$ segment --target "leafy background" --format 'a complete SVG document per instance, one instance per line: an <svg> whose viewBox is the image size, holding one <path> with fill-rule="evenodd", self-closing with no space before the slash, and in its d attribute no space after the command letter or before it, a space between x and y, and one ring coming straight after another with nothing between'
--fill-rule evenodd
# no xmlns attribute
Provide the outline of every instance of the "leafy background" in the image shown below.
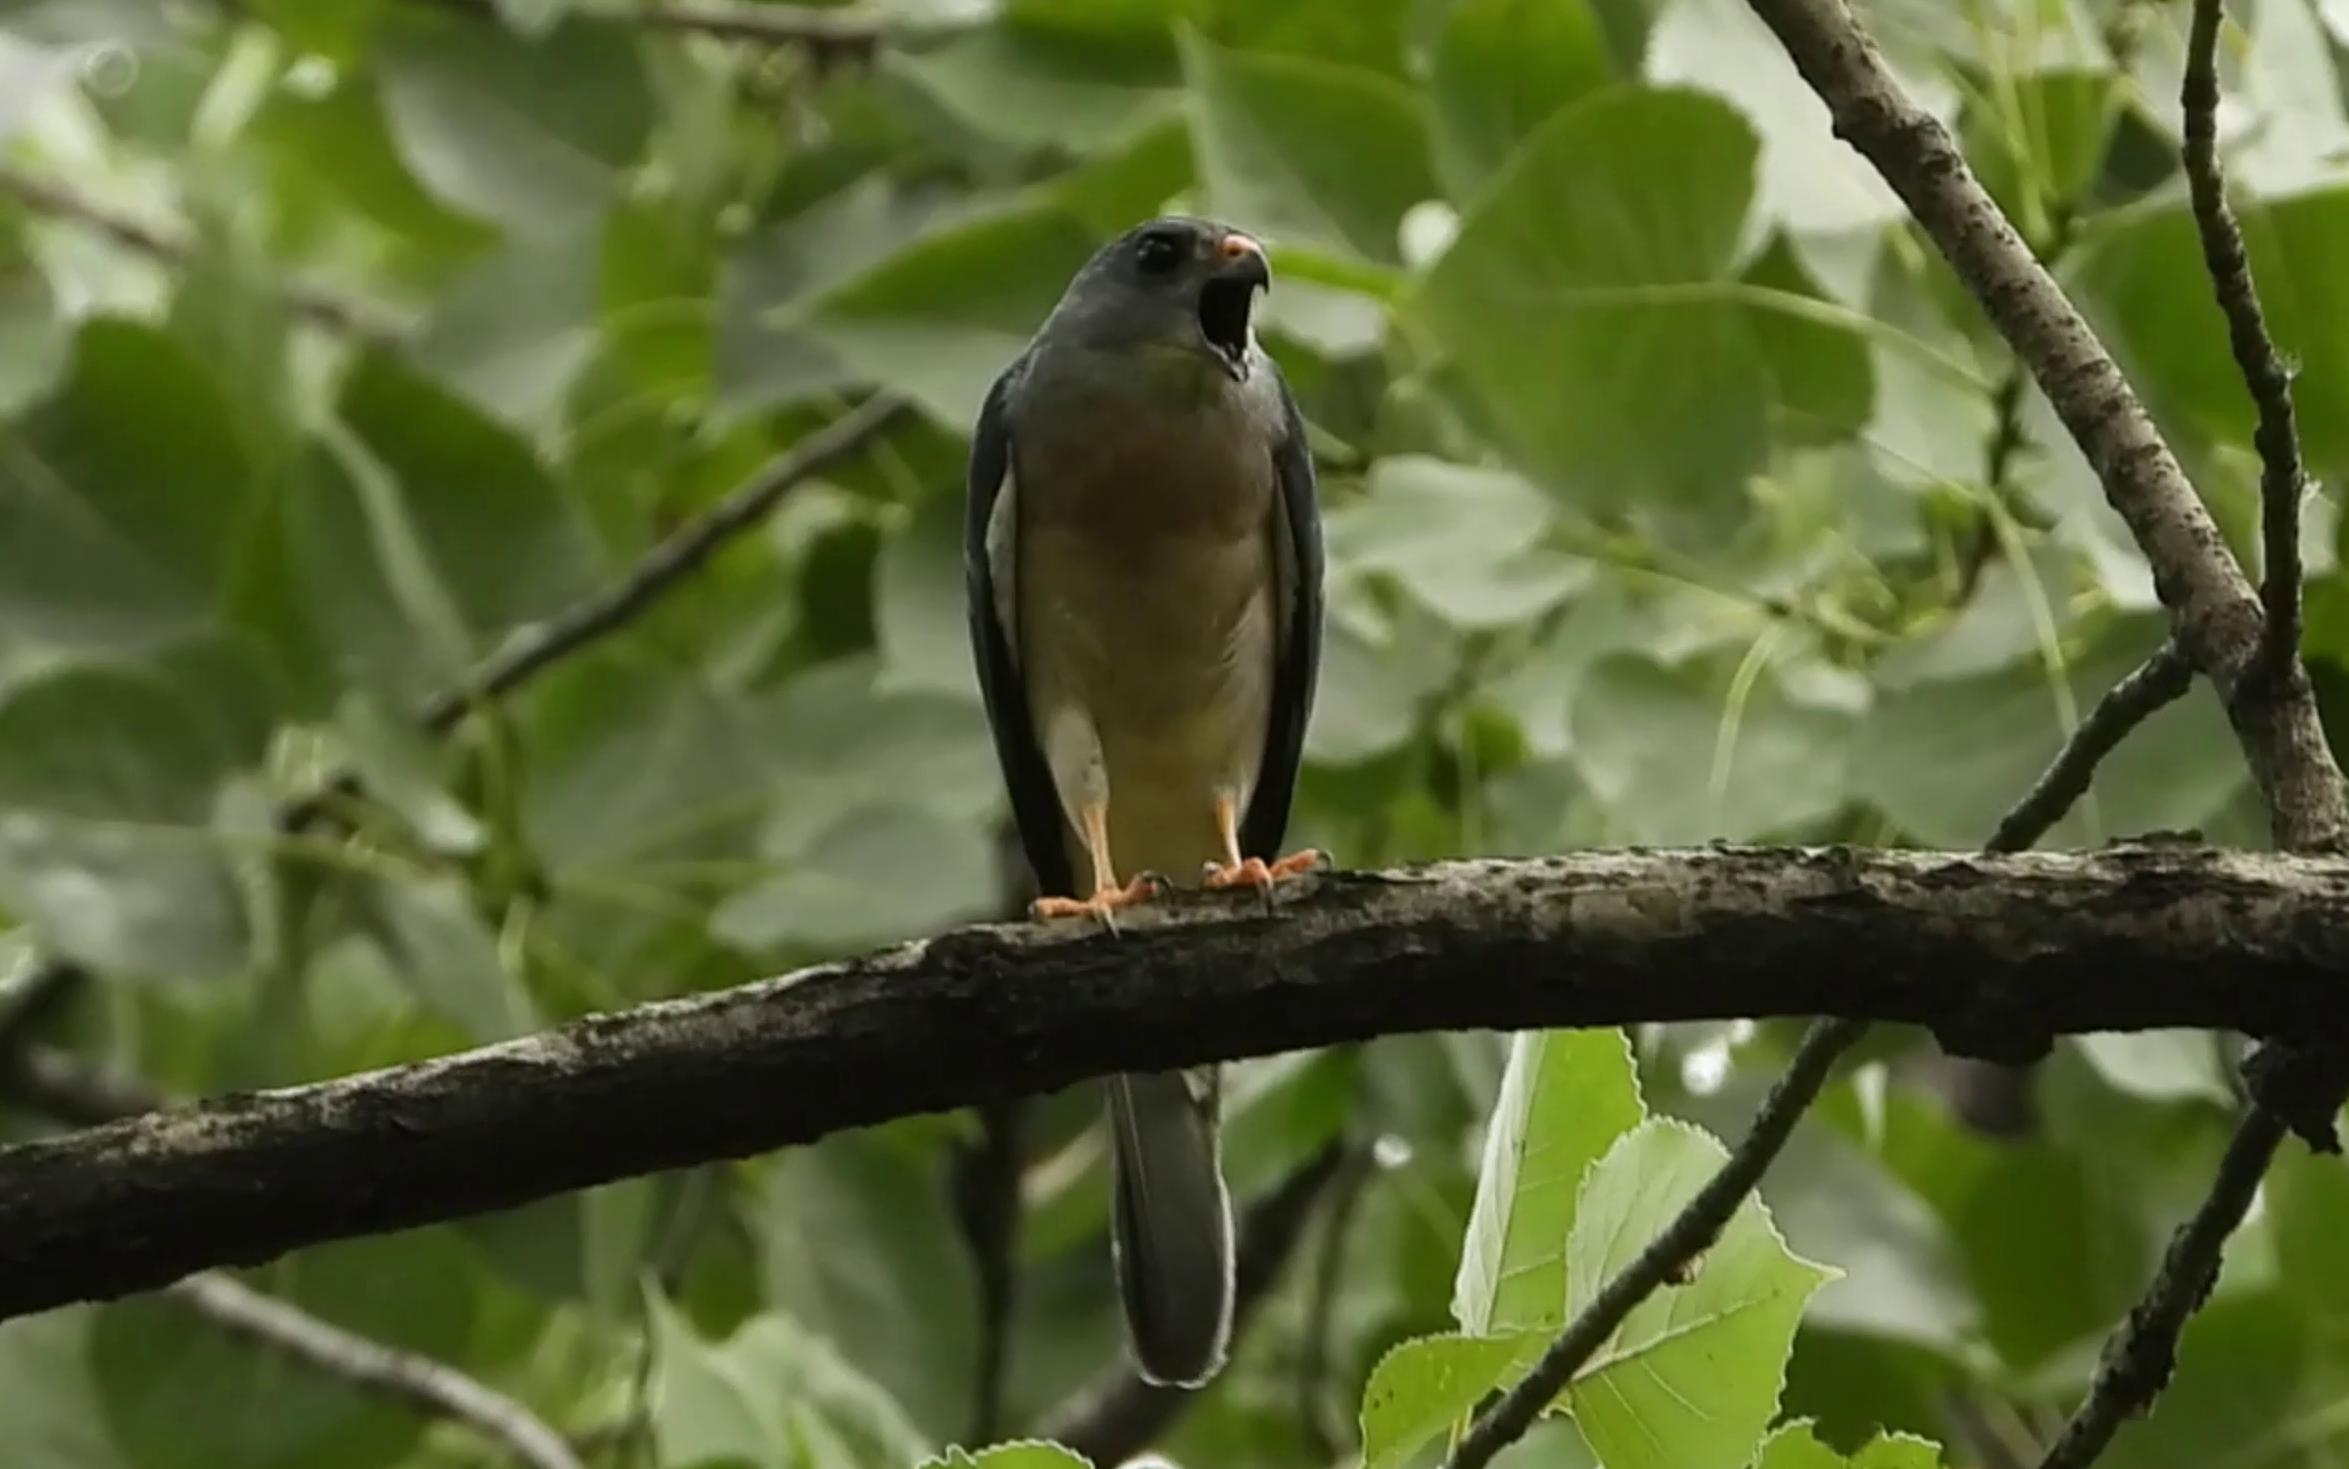
<svg viewBox="0 0 2349 1469"><path fill-rule="evenodd" d="M1215 213L1270 239L1279 280L1262 325L1311 418L1332 545L1329 664L1294 832L1351 864L1719 837L1978 844L2092 700L2160 637L2147 573L2066 438L1948 275L1736 0L921 0L841 13L870 39L781 45L580 0L0 0L0 924L0 972L62 953L98 974L44 1039L187 1094L286 1082L424 1056L1005 911L1000 801L961 638L957 537L963 433L984 388L1096 244L1168 205ZM2021 1133L1985 1133L1966 1084L1914 1036L1884 1036L1834 1089L1713 1259L1703 1289L1773 1303L1771 1326L1657 1380L1703 1383L1710 1439L1642 1438L1670 1409L1580 1392L1516 1463L1931 1464L1930 1437L1965 1464L2030 1461L2215 1159L2233 1105L2224 1047L2202 1036L2102 1037L2058 1050ZM910 1461L964 1434L981 1326L949 1187L976 1129L965 1117L914 1120L779 1156L605 1188L497 1217L303 1252L250 1280L337 1323L445 1359L531 1405L600 1465L840 1466ZM1187 1465L1302 1465L1424 1458L1509 1333L1554 1321L1560 1300L1477 1295L1496 1248L1563 1263L1568 1300L1609 1257L1577 1220L1657 1218L1714 1145L1654 1110L1732 1134L1790 1048L1787 1032L1741 1024L1519 1041L1432 1035L1238 1067L1229 1086L1234 1187L1259 1195L1336 1141L1351 1159L1225 1373L1163 1445ZM2255 521L2251 418L2202 275L2175 161L2181 7L2128 0L1872 0L1863 16L2122 356L2239 548ZM160 1299L0 1326L0 1461L62 1469L485 1465L495 1449L224 1336ZM2349 1434L2349 1179L2294 1152L2273 1176L2157 1414L2114 1447L2118 1465L2330 1465ZM2226 149L2269 316L2292 356L2313 473L2349 467L2349 182L2338 0L2261 0L2222 44ZM656 540L876 388L914 408L637 621L435 742L409 713L516 631L618 575ZM1006 1428L1043 1422L1116 1353L1094 1096L1080 1088L1030 1119ZM2266 840L2220 712L2199 690L2125 745L2056 843L2183 827L2249 846ZM2330 711L2349 698L2349 601L2323 496L2309 505L2310 661ZM1594 1165L1589 1177L1485 1164L1510 1128ZM272 813L342 770L361 776L297 831Z"/></svg>

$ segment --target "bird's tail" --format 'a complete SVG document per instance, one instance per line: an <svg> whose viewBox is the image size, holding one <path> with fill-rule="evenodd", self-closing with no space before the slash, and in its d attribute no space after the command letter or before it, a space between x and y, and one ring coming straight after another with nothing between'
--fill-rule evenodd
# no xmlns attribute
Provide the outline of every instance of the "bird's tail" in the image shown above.
<svg viewBox="0 0 2349 1469"><path fill-rule="evenodd" d="M1155 1383L1198 1386L1222 1367L1230 1331L1234 1291L1231 1209L1219 1165L1217 1074L1212 1068L1197 1071L1120 1075L1107 1083L1114 1164L1113 1252L1132 1349L1141 1374Z"/></svg>

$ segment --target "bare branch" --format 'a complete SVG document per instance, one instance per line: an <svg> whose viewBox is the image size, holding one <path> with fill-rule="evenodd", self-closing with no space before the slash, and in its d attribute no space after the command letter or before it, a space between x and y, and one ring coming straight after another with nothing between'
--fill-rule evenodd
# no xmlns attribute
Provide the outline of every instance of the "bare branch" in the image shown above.
<svg viewBox="0 0 2349 1469"><path fill-rule="evenodd" d="M1865 1022L1845 1019L1819 1022L1807 1033L1792 1062L1758 1110L1749 1133L1698 1193L1622 1272L1611 1280L1550 1346L1531 1371L1476 1422L1448 1459L1446 1469L1482 1469L1504 1448L1521 1438L1633 1309L1710 1247L1782 1149L1794 1126L1824 1085L1836 1060L1866 1033Z"/></svg>
<svg viewBox="0 0 2349 1469"><path fill-rule="evenodd" d="M1947 129L1905 95L1841 0L1749 0L1831 112L1836 132L1867 158L1897 193L2034 377L2079 446L2148 560L2182 648L2219 691L2264 798L2278 845L2297 850L2334 850L2349 836L2349 797L2322 731L2308 678L2296 665L2277 678L2257 677L2264 621L2257 598L2180 466L2114 361L1977 180Z"/></svg>
<svg viewBox="0 0 2349 1469"><path fill-rule="evenodd" d="M1065 1445L1098 1465L1120 1464L1158 1440L1198 1397L1198 1391L1146 1382L1125 1362L1108 1368L1071 1401L1049 1414L1038 1435ZM1305 1223L1328 1185L1350 1166L1354 1154L1342 1143L1331 1143L1305 1161L1265 1195L1250 1204L1239 1222L1236 1256L1233 1330L1236 1336L1277 1281L1304 1230Z"/></svg>
<svg viewBox="0 0 2349 1469"><path fill-rule="evenodd" d="M2105 1351L2088 1396L2041 1463L2041 1469L2084 1469L2099 1456L2125 1419L2144 1411L2167 1385L2174 1368L2176 1347L2187 1320L2206 1298L2217 1275L2225 1242L2241 1221L2286 1130L2265 1108L2253 1107L2242 1120L2223 1157L2210 1192L2194 1215L2174 1234L2154 1282Z"/></svg>
<svg viewBox="0 0 2349 1469"><path fill-rule="evenodd" d="M519 1403L446 1364L353 1334L220 1274L206 1272L172 1286L168 1294L216 1326L337 1377L359 1389L399 1400L429 1415L460 1423L500 1446L530 1469L582 1469L581 1463L560 1435Z"/></svg>
<svg viewBox="0 0 2349 1469"><path fill-rule="evenodd" d="M827 57L867 56L893 28L888 18L856 9L773 3L711 3L707 0L649 0L620 9L583 11L595 18L637 25L645 29L695 34L768 46L803 48ZM485 19L499 17L494 0L426 0L443 9Z"/></svg>
<svg viewBox="0 0 2349 1469"><path fill-rule="evenodd" d="M1267 919L1251 896L1187 895L1132 915L1115 936L1080 925L983 926L722 992L664 1001L433 1061L285 1090L229 1097L0 1150L0 1316L149 1288L207 1266L257 1262L304 1245L492 1210L613 1179L801 1143L844 1128L1054 1089L1114 1072L1162 1070L1408 1031L1605 1025L1736 1016L1822 1015L1925 1024L1955 1049L2010 1058L2043 1049L2050 1034L2182 1026L2331 1040L2341 1033L2340 983L2349 972L2349 862L2150 844L2084 854L1988 856L1836 848L1597 852L1311 879Z"/></svg>
<svg viewBox="0 0 2349 1469"><path fill-rule="evenodd" d="M13 196L27 208L102 235L122 248L173 266L185 266L197 251L187 238L153 227L58 183L0 164L0 192ZM396 343L406 334L387 309L293 282L280 288L280 298L291 312L330 330L386 345Z"/></svg>
<svg viewBox="0 0 2349 1469"><path fill-rule="evenodd" d="M538 625L478 665L460 685L438 693L419 711L418 720L429 732L446 732L476 703L506 694L568 655L635 620L719 550L763 519L788 491L863 447L906 408L902 400L878 395L797 443L700 517L682 527L638 559L627 574Z"/></svg>
<svg viewBox="0 0 2349 1469"><path fill-rule="evenodd" d="M2226 319L2232 353L2257 411L2256 444L2262 463L2264 569L2261 596L2265 618L2260 670L2270 674L2283 673L2297 660L2300 639L2302 566L2299 543L2299 517L2305 486L2289 374L2268 331L2237 221L2226 201L2223 173L2216 149L2217 80L2214 51L2224 11L2220 0L2194 0L2182 89L2183 161L2202 250L2216 299Z"/></svg>
<svg viewBox="0 0 2349 1469"><path fill-rule="evenodd" d="M2031 789L2001 820L1985 848L1992 852L2019 852L2035 844L2086 792L2096 767L2129 733L2153 713L2184 695L2191 683L2192 669L2175 640L2166 641L2145 663L2118 682L2100 699Z"/></svg>

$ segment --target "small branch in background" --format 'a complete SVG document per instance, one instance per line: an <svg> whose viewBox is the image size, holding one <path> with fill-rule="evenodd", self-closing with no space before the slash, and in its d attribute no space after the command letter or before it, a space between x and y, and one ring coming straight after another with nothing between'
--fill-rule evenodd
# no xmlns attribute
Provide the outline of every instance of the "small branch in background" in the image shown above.
<svg viewBox="0 0 2349 1469"><path fill-rule="evenodd" d="M790 489L862 448L906 409L903 400L880 394L793 445L749 481L642 555L622 578L594 592L554 616L525 630L517 639L476 666L461 683L428 699L417 717L427 732L446 733L476 703L506 694L570 654L635 620L719 550L763 519Z"/></svg>
<svg viewBox="0 0 2349 1469"><path fill-rule="evenodd" d="M165 1292L214 1325L336 1377L358 1389L401 1401L431 1416L459 1423L502 1447L529 1469L582 1469L581 1463L561 1436L521 1404L442 1362L360 1337L217 1273L204 1273L179 1282Z"/></svg>
<svg viewBox="0 0 2349 1469"><path fill-rule="evenodd" d="M987 1443L999 1436L1003 1392L1017 1299L1017 1255L1028 1099L1010 1098L976 1108L978 1138L955 1146L950 1164L952 1197L963 1238L972 1255L977 1292L978 1337L968 1436L973 1443Z"/></svg>
<svg viewBox="0 0 2349 1469"><path fill-rule="evenodd" d="M1100 1465L1118 1465L1159 1439L1197 1397L1199 1391L1152 1384L1139 1377L1127 1363L1110 1367L1066 1403L1048 1413L1037 1435L1061 1443ZM1356 1151L1335 1141L1319 1151L1246 1208L1237 1228L1233 1332L1235 1340L1280 1276L1315 1205L1329 1184L1357 1162Z"/></svg>
<svg viewBox="0 0 2349 1469"><path fill-rule="evenodd" d="M173 266L184 266L195 253L195 246L183 237L160 230L60 184L0 164L0 192L14 197L28 209L96 233L125 249ZM281 285L279 293L288 311L326 329L382 345L397 345L406 333L385 308L298 283Z"/></svg>
<svg viewBox="0 0 2349 1469"><path fill-rule="evenodd" d="M2153 1284L2105 1350L2089 1394L2041 1463L2041 1469L2085 1469L2101 1454L2125 1419L2145 1411L2168 1383L2174 1369L2176 1348L2187 1320L2207 1296L2217 1276L2226 1239L2243 1219L2286 1128L2266 1109L2255 1107L2241 1121L2222 1159L2210 1193L2192 1217L2173 1236Z"/></svg>
<svg viewBox="0 0 2349 1469"><path fill-rule="evenodd" d="M696 34L766 46L804 49L822 60L867 58L894 27L888 18L850 7L833 8L782 3L712 3L708 0L651 0L617 8L581 9L580 13L591 18L635 25L647 30ZM438 8L478 18L497 21L500 12L493 0L420 0Z"/></svg>
<svg viewBox="0 0 2349 1469"><path fill-rule="evenodd" d="M2231 351L2258 413L2254 441L2262 462L2262 515L2264 567L2260 596L2266 618L2259 671L2270 677L2285 673L2297 659L2300 639L2302 566L2298 524L2305 482L2288 371L2267 328L2238 222L2226 201L2224 178L2216 147L2216 110L2219 96L2215 60L2217 35L2223 18L2222 0L2194 0L2182 86L2183 160L2204 259L2218 305L2226 318Z"/></svg>
<svg viewBox="0 0 2349 1469"><path fill-rule="evenodd" d="M1795 1056L1757 1112L1750 1131L1723 1166L1624 1271L1608 1282L1544 1353L1531 1371L1476 1420L1446 1463L1446 1469L1479 1469L1526 1433L1633 1309L1667 1282L1679 1277L1693 1259L1711 1246L1782 1149L1796 1123L1823 1087L1836 1060L1866 1033L1866 1023L1852 1020L1818 1021L1806 1035Z"/></svg>
<svg viewBox="0 0 2349 1469"><path fill-rule="evenodd" d="M2155 712L2184 695L2191 685L2192 667L2173 638L2104 694L2026 795L2001 820L1985 848L1991 852L2014 852L2030 848L2085 794L2098 764L2133 730Z"/></svg>
<svg viewBox="0 0 2349 1469"><path fill-rule="evenodd" d="M1336 1460L1349 1441L1343 1422L1333 1426L1326 1394L1331 1370L1330 1340L1338 1295L1342 1287L1346 1249L1368 1182L1378 1166L1371 1148L1363 1148L1350 1154L1331 1186L1331 1198L1324 1217L1307 1306L1296 1376L1298 1422L1320 1463Z"/></svg>
<svg viewBox="0 0 2349 1469"><path fill-rule="evenodd" d="M100 1067L64 1050L34 1045L11 1054L0 1052L0 1095L25 1109L74 1127L90 1127L152 1111L170 1104L172 1100L143 1081Z"/></svg>

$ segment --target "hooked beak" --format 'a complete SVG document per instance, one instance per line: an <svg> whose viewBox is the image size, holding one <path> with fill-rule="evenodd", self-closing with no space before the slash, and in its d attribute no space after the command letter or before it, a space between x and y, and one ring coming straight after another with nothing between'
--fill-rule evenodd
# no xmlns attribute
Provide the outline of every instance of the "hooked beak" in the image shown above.
<svg viewBox="0 0 2349 1469"><path fill-rule="evenodd" d="M1248 372L1249 325L1256 291L1270 289L1270 270L1262 244L1247 235L1231 232L1218 241L1218 261L1200 292L1199 319L1203 336L1235 381L1244 380Z"/></svg>

